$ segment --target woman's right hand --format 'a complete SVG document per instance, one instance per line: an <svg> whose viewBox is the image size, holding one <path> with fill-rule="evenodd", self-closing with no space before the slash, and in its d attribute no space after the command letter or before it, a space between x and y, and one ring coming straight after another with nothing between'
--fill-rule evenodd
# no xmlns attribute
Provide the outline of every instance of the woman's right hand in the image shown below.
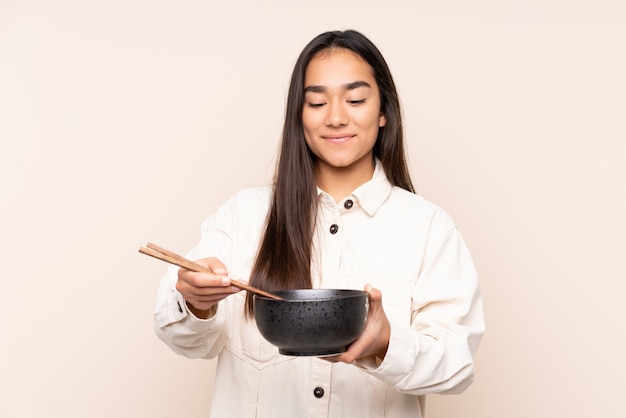
<svg viewBox="0 0 626 418"><path fill-rule="evenodd" d="M178 279L176 284L176 288L182 295L186 302L188 308L198 318L205 319L212 315L218 302L230 295L242 290L231 285L231 279L227 277L228 273L226 268L222 262L216 258L207 258L194 261L197 263L203 265L209 268L212 273L202 273L194 272L180 267L178 273Z"/></svg>

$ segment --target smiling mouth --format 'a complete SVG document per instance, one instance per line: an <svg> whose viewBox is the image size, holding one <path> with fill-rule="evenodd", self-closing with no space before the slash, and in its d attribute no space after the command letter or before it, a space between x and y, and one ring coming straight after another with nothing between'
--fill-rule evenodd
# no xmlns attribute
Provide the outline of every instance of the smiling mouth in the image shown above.
<svg viewBox="0 0 626 418"><path fill-rule="evenodd" d="M353 138L356 135L345 134L347 135L338 135L322 136L322 138L328 142L336 144L338 144L346 142Z"/></svg>

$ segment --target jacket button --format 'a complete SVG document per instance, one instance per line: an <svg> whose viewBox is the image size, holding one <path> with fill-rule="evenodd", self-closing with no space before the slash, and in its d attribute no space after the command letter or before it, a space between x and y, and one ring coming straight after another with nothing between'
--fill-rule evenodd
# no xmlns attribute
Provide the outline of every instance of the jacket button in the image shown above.
<svg viewBox="0 0 626 418"><path fill-rule="evenodd" d="M321 387L316 387L313 392L314 396L317 398L322 398L324 395L324 389Z"/></svg>
<svg viewBox="0 0 626 418"><path fill-rule="evenodd" d="M329 230L331 234L335 234L337 233L339 228L337 224L332 224Z"/></svg>
<svg viewBox="0 0 626 418"><path fill-rule="evenodd" d="M353 207L354 202L351 200L349 199L344 202L344 207L345 209L349 209Z"/></svg>

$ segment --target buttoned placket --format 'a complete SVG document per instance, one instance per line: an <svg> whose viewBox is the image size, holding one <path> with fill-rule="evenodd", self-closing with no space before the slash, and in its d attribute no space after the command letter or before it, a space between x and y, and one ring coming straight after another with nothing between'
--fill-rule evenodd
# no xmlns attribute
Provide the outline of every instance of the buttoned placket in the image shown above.
<svg viewBox="0 0 626 418"><path fill-rule="evenodd" d="M329 195L323 194L320 207L322 212L321 217L321 221L318 226L319 236L322 242L323 250L323 257L318 268L321 268L321 278L320 287L325 288L336 288L338 283L338 277L342 255L343 233L341 226L341 214L340 207Z"/></svg>
<svg viewBox="0 0 626 418"><path fill-rule="evenodd" d="M330 391L331 387L332 363L321 359L314 359L311 363L311 369L310 380L308 389L308 403L307 418L325 418L329 416L329 407L331 394Z"/></svg>
<svg viewBox="0 0 626 418"><path fill-rule="evenodd" d="M343 238L341 215L351 210L354 205L354 198L350 197L337 204L330 196L322 194L320 207L322 211L318 228L324 248L324 258L321 266L322 276L320 286L326 288L336 288L338 283L338 276L341 265ZM311 372L309 385L307 389L309 402L307 417L313 418L322 417L328 417L331 392L332 363L322 360L315 359L311 364Z"/></svg>

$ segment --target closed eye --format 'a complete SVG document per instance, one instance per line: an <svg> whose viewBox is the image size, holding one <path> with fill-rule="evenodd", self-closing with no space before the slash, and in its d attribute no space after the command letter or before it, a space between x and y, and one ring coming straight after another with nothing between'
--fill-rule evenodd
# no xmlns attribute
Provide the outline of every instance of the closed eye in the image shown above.
<svg viewBox="0 0 626 418"><path fill-rule="evenodd" d="M307 102L307 106L311 107L312 108L319 108L324 106L326 104L324 103L315 103Z"/></svg>
<svg viewBox="0 0 626 418"><path fill-rule="evenodd" d="M364 99L360 99L362 100L349 100L348 103L352 105L356 105L360 104L365 103L366 100Z"/></svg>

